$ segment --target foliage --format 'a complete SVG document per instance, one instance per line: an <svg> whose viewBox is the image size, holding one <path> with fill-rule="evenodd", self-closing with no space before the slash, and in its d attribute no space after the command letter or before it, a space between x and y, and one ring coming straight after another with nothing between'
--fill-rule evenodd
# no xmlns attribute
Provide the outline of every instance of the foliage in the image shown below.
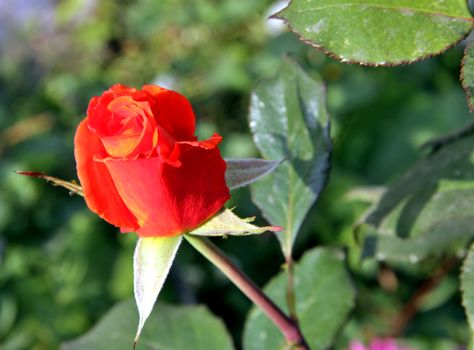
<svg viewBox="0 0 474 350"><path fill-rule="evenodd" d="M159 305L159 312L154 311L150 318L150 323L154 326L146 328L137 349L165 348L176 349L217 349L230 350L234 348L230 337L226 330L222 321L217 319L202 306L181 306ZM75 341L63 345L63 350L112 348L117 350L124 349L130 349L130 344L134 336L134 330L129 326L137 322L134 301L128 300L118 304L104 316L103 320L87 334Z"/></svg>
<svg viewBox="0 0 474 350"><path fill-rule="evenodd" d="M354 303L355 292L344 264L344 254L341 250L317 248L306 253L296 267L295 272L295 288L297 292L296 306L299 317L299 323L311 347L315 349L325 349L330 347L345 321ZM277 329L265 316L260 310L254 307L250 312L245 326L244 339L244 348L249 350L256 349L277 349L284 348L286 342ZM281 273L268 283L264 290L278 305L285 309L285 295L286 277L285 273Z"/></svg>
<svg viewBox="0 0 474 350"><path fill-rule="evenodd" d="M463 250L474 235L472 217L473 167L472 160L474 137L470 135L459 140L454 140L437 152L424 158L387 189L366 216L358 230L364 241L364 257L373 256L380 260L415 262L434 256L439 256L447 253L456 254L463 254Z"/></svg>
<svg viewBox="0 0 474 350"><path fill-rule="evenodd" d="M462 283L463 297L463 304L466 309L467 316L471 330L471 332L474 332L473 319L473 303L474 297L473 293L474 291L474 287L472 284L474 281L474 277L472 276L473 270L473 266L474 260L472 250L472 246L464 262L461 278Z"/></svg>
<svg viewBox="0 0 474 350"><path fill-rule="evenodd" d="M280 67L278 76L258 86L252 93L250 107L250 126L256 145L264 157L272 160L287 158L273 173L252 185L252 195L254 203L259 207L267 220L285 228L284 234L278 236L285 256L290 254L299 229L307 213L318 197L325 183L328 174L331 143L329 132L329 120L326 112L324 86L312 80L294 63L285 58Z"/></svg>
<svg viewBox="0 0 474 350"><path fill-rule="evenodd" d="M128 1L66 1L17 2L10 0L0 10L0 262L0 349L56 349L62 343L87 334L70 348L91 337L109 318L122 323L132 340L137 317L129 302L113 305L132 296L133 277L131 263L136 237L121 234L89 213L81 198L13 173L17 170L35 170L66 179L75 179L72 142L75 128L83 117L89 98L115 82L137 86L151 82L166 84L191 98L198 118L199 137L203 138L218 130L224 137L222 152L228 158L260 157L256 148L272 160L280 161L289 154L268 155L262 146L253 144L247 118L252 95L277 86L261 78L281 77L281 56L289 51L293 61L284 61L283 69L294 70L303 82L303 102L310 100L306 87L321 93L323 80L327 87L327 109L331 117L333 146L330 178L315 207L301 216L294 242L296 286L306 280L319 286L318 261L343 256L337 248L308 249L318 245L347 247L348 273L340 259L330 266L344 282L339 296L346 302L335 305L327 331L313 335L308 323L325 321L320 314L300 314L303 330L313 342L324 347L336 338L335 349L345 349L350 340L375 335L400 335L415 349L451 349L466 344L472 338L460 300L458 270L467 244L472 240L471 195L472 135L456 131L471 121L458 77L464 42L429 60L401 67L362 67L334 61L287 31L269 26L270 0ZM472 22L464 0L446 2L438 16L398 8L386 15L375 9L366 12L367 24L352 12L317 14L326 17L328 26L345 14L352 20L338 20L341 31L304 33L307 20L314 30L320 18L305 9L303 18L294 10L304 2L295 0L280 15L315 44L324 46L349 61L376 64L418 60L448 48L468 33ZM191 338L204 348L254 347L257 330L248 324L267 321L253 308L243 329L251 305L244 296L184 244L160 297L162 301L175 304L199 303L208 305L212 315L199 306L169 306L161 304L144 330L143 349L148 341L177 341L173 335L197 325L210 328L213 336ZM279 273L265 288L285 308L280 284L284 285L283 257L273 234L215 240L261 286ZM246 187L235 190L229 206L243 218L258 214ZM463 271L464 305L471 320L471 282L469 253ZM463 60L463 84L468 94L472 86L472 49L469 45ZM431 155L419 149L427 140L455 131L450 137L438 139ZM354 237L353 225L371 206L372 211ZM277 169L286 171L296 164L290 156ZM367 241L387 242L375 248L387 251L368 250ZM303 289L296 303L305 300L314 294ZM183 327L167 328L166 320L177 320ZM427 46L412 48L417 35ZM352 314L348 314L355 289L357 293ZM389 58L373 47L389 48ZM420 8L442 3L421 1ZM363 31L378 33L367 41ZM327 146L327 139L308 138ZM373 186L386 186L386 191L373 190ZM447 228L439 225L439 220L448 220ZM389 29L396 39L386 40ZM262 178L261 187L273 178ZM266 226L257 215L257 225ZM270 340L280 342L279 334ZM414 313L406 312L414 304Z"/></svg>
<svg viewBox="0 0 474 350"><path fill-rule="evenodd" d="M310 1L295 0L276 17L286 20L299 36L310 44L321 48L329 54L345 62L355 62L368 65L393 65L412 62L438 53L453 45L469 33L473 22L465 0L457 0L446 2L442 0L419 0L415 2L408 0L397 1L387 0L368 1L364 0L354 0L350 2L342 0L308 0Z"/></svg>

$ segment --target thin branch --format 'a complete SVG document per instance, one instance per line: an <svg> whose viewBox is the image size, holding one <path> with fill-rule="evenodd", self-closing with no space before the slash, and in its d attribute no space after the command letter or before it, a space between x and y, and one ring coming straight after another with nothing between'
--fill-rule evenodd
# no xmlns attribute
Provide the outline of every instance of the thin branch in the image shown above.
<svg viewBox="0 0 474 350"><path fill-rule="evenodd" d="M445 260L428 279L424 281L407 302L394 320L391 327L390 336L399 337L402 333L410 321L416 314L423 301L428 294L436 288L456 264L458 260L455 258L451 258Z"/></svg>

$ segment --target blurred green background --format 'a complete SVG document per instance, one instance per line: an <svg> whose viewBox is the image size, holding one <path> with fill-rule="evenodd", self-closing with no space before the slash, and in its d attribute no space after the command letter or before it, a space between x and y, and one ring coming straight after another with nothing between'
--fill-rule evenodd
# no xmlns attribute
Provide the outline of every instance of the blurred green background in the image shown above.
<svg viewBox="0 0 474 350"><path fill-rule="evenodd" d="M247 125L247 113L250 91L258 81L275 73L282 55L290 53L313 77L320 77L327 82L328 108L331 114L334 149L331 179L320 201L308 216L296 246L296 259L308 248L322 244L347 246L350 250L350 266L358 293L358 305L340 341L343 345L351 336L386 333L392 318L434 268L435 262L396 268L397 275L389 277L398 289L384 283L376 263L359 264L351 227L367 207L367 203L347 200L347 192L356 186L385 186L423 154L418 147L431 138L455 130L469 123L471 119L458 78L463 43L440 56L408 66L393 68L372 68L344 65L301 43L276 20L265 19L279 7L269 0L165 0L121 0L0 0L0 349L56 349L61 342L82 335L116 302L132 295L132 255L136 238L133 234L123 235L88 211L83 199L40 181L15 175L14 170L42 171L66 179L76 179L73 152L73 138L76 126L84 116L89 99L116 82L138 87L146 83L157 83L185 94L192 101L198 120L198 136L206 137L217 131L225 137L221 149L224 156L237 158L258 156ZM227 324L239 348L243 322L251 304L226 279L188 246L183 245L160 300L176 303L204 303ZM414 336L423 347L450 349L467 342L467 327L457 291L457 264L429 301L408 324L405 336ZM280 270L283 262L276 239L269 234L260 237L232 238L216 241L260 286ZM246 188L234 192L230 204L243 216L259 215Z"/></svg>

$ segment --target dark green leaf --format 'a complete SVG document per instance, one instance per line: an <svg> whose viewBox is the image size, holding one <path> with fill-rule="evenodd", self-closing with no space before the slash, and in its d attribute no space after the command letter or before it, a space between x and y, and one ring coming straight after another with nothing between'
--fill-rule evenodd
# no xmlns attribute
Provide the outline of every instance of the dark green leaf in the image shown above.
<svg viewBox="0 0 474 350"><path fill-rule="evenodd" d="M437 152L421 160L390 187L370 211L358 228L358 234L364 238L364 257L374 256L380 260L393 260L411 262L416 262L427 257L448 253L456 253L463 250L468 241L474 237L474 210L472 204L474 200L474 160L472 156L474 148L474 135L452 140Z"/></svg>
<svg viewBox="0 0 474 350"><path fill-rule="evenodd" d="M462 84L465 91L470 111L474 111L474 54L473 43L472 41L466 46L464 56L462 61L461 78Z"/></svg>
<svg viewBox="0 0 474 350"><path fill-rule="evenodd" d="M173 306L159 303L152 314L143 330L137 350L154 349L185 350L233 349L232 342L223 323L212 315L202 306ZM62 350L74 350L85 349L89 350L98 349L131 350L136 330L135 326L138 322L138 318L135 303L131 300L116 305L90 332L76 340L67 343L62 346Z"/></svg>
<svg viewBox="0 0 474 350"><path fill-rule="evenodd" d="M328 54L344 62L354 62L370 65L393 65L412 62L440 53L456 43L470 32L473 23L466 0L401 0L397 1L391 0L293 0L290 5L275 16L286 21L293 30L307 43L322 49Z"/></svg>
<svg viewBox="0 0 474 350"><path fill-rule="evenodd" d="M318 197L326 182L328 171L331 146L328 117L325 106L325 89L323 84L309 78L301 68L289 59L284 59L277 76L258 85L251 95L250 116L250 126L256 145L264 157L277 160L288 157L275 171L252 186L252 199L262 211L266 219L272 224L284 227L286 233L277 235L286 254L290 252L292 245L300 226L308 211Z"/></svg>
<svg viewBox="0 0 474 350"><path fill-rule="evenodd" d="M295 277L296 307L302 331L311 348L320 350L328 348L345 322L349 312L353 308L355 293L350 278L345 268L344 255L341 250L317 248L306 253L302 259L295 267ZM260 310L254 307L249 314L244 331L244 350L258 350L262 349L271 350L284 349L286 342L279 331ZM286 282L286 273L281 273L263 288L265 293L281 307L286 311L285 292Z"/></svg>

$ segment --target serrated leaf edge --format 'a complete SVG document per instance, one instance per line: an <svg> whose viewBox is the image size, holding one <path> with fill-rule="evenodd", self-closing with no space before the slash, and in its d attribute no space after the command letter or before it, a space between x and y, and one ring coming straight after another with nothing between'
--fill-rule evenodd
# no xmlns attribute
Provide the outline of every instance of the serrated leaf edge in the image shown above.
<svg viewBox="0 0 474 350"><path fill-rule="evenodd" d="M392 67L404 65L407 65L425 60L443 53L455 46L468 36L474 27L474 18L462 18L465 20L471 22L471 28L462 36L456 41L445 47L440 51L421 56L417 58L409 60L403 60L391 62L387 61L381 62L374 62L357 60L343 57L327 49L323 46L309 39L304 38L302 34L297 30L293 26L286 18L282 16L282 13L292 5L293 0L290 0L289 4L284 8L278 12L270 16L269 19L277 19L283 21L288 27L293 34L295 34L300 41L308 45L321 51L329 57L345 64L357 64L361 66L372 67Z"/></svg>
<svg viewBox="0 0 474 350"><path fill-rule="evenodd" d="M465 75L465 69L466 61L468 56L468 52L470 49L474 49L473 44L474 46L473 40L470 40L466 45L461 63L460 78L461 84L464 90L466 95L466 99L468 104L469 110L472 113L474 110L474 106L472 100L473 97L469 87L466 82Z"/></svg>

